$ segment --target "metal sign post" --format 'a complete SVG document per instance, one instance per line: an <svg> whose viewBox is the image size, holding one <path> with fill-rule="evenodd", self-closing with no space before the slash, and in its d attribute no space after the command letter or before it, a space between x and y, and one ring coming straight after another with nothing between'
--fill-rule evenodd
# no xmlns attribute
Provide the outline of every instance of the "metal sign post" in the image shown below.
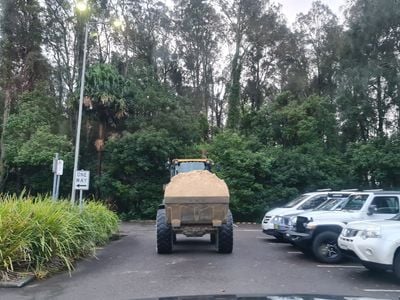
<svg viewBox="0 0 400 300"><path fill-rule="evenodd" d="M53 177L53 181L52 198L54 200L56 200L56 193L57 177L58 177L56 173L57 163L59 156L58 152L57 154L56 152L54 159L53 157L53 162L52 171L54 175Z"/></svg>
<svg viewBox="0 0 400 300"><path fill-rule="evenodd" d="M59 197L60 179L63 174L63 171L64 161L59 159L58 161L57 159L56 170L57 179L56 183L55 196L56 201Z"/></svg>
<svg viewBox="0 0 400 300"><path fill-rule="evenodd" d="M82 212L83 208L84 201L83 200L83 190L88 190L89 188L90 175L90 171L80 170L81 171L77 171L75 175L75 180L74 185L75 189L80 191L79 202L80 211Z"/></svg>
<svg viewBox="0 0 400 300"><path fill-rule="evenodd" d="M59 155L60 154L56 153L54 159L53 157L53 162L52 171L54 175L53 180L52 198L53 200L57 200L59 196L60 178L62 174L63 176L63 169L64 161L60 159L59 160Z"/></svg>
<svg viewBox="0 0 400 300"><path fill-rule="evenodd" d="M83 208L83 191L81 188L79 191L80 196L79 197L79 202L80 212L82 212Z"/></svg>

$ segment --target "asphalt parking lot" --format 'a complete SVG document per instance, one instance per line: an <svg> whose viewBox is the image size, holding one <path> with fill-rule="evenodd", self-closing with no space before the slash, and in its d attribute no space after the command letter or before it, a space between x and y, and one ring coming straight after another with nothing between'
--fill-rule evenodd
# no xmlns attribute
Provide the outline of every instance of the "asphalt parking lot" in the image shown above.
<svg viewBox="0 0 400 300"><path fill-rule="evenodd" d="M124 236L99 250L96 258L87 259L78 263L75 271L69 277L68 273L57 274L46 280L36 281L20 289L0 289L0 299L127 299L184 295L225 294L273 294L302 293L359 296L367 296L377 298L398 299L400 295L400 283L389 273L372 273L353 261L337 265L323 265L306 256L289 244L280 243L262 233L259 225L239 225L235 228L234 243L234 252L230 254L217 254L207 238L193 239L178 236L178 242L172 255L156 255L154 225L125 223L120 227Z"/></svg>

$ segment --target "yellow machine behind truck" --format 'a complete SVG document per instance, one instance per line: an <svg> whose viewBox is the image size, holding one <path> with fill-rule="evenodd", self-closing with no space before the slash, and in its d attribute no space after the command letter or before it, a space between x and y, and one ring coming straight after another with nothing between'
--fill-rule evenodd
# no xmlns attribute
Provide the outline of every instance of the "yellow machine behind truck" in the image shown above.
<svg viewBox="0 0 400 300"><path fill-rule="evenodd" d="M182 234L188 237L201 237L209 233L211 243L216 245L216 248L219 253L231 253L233 245L233 222L232 215L229 209L229 191L226 183L211 172L212 162L207 159L174 159L169 165L171 177L170 183L166 184L163 203L159 207L157 214L157 253L162 254L171 253L175 242L177 234Z"/></svg>

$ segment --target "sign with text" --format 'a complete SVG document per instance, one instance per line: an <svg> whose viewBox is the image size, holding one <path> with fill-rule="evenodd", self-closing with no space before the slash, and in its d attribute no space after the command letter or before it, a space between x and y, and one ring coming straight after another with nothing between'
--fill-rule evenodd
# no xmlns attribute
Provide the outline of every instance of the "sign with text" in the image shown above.
<svg viewBox="0 0 400 300"><path fill-rule="evenodd" d="M62 160L57 160L56 166L56 170L55 174L60 176L63 175L63 171L64 161Z"/></svg>
<svg viewBox="0 0 400 300"><path fill-rule="evenodd" d="M75 189L78 190L88 190L89 188L90 171L81 170L76 172Z"/></svg>

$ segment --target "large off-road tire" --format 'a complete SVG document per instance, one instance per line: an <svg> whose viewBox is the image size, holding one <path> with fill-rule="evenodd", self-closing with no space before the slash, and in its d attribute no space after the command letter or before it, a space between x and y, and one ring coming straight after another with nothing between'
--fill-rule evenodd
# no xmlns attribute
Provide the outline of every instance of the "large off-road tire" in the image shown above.
<svg viewBox="0 0 400 300"><path fill-rule="evenodd" d="M217 233L216 238L217 249L219 253L232 253L233 247L233 220L232 215L230 211L228 211L227 220L226 224L222 224L219 228Z"/></svg>
<svg viewBox="0 0 400 300"><path fill-rule="evenodd" d="M393 271L397 278L398 279L400 280L400 253L398 250L394 258L393 263Z"/></svg>
<svg viewBox="0 0 400 300"><path fill-rule="evenodd" d="M157 212L156 230L157 232L157 253L160 254L167 254L172 252L173 238L173 233L171 225L167 224L167 221L165 209L159 209Z"/></svg>
<svg viewBox="0 0 400 300"><path fill-rule="evenodd" d="M343 255L338 245L338 234L334 232L330 231L325 231L327 232L322 232L317 235L314 240L312 246L312 250L314 255L318 261L325 263L337 263L343 260Z"/></svg>

